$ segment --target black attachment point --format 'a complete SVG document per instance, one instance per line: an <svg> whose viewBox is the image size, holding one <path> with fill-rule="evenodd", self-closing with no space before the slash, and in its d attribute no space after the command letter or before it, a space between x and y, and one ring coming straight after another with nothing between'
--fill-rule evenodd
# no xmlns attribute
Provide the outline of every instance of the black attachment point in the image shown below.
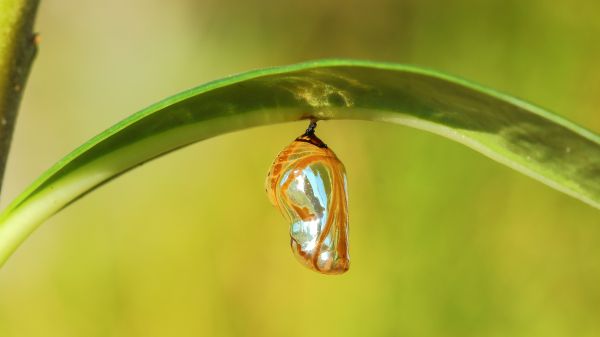
<svg viewBox="0 0 600 337"><path fill-rule="evenodd" d="M311 119L311 121L307 129L306 130L304 135L313 135L317 126L317 120L315 119Z"/></svg>

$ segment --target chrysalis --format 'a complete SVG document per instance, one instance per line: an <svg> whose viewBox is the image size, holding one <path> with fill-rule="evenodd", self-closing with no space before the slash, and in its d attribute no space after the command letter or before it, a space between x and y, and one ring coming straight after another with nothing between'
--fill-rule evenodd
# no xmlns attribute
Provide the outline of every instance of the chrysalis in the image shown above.
<svg viewBox="0 0 600 337"><path fill-rule="evenodd" d="M291 249L302 264L315 271L326 274L340 274L349 270L347 184L344 166L331 149L313 133L317 122L312 122L305 134L299 137L283 150L275 159L267 176L266 189L271 203L277 207L290 223Z"/></svg>

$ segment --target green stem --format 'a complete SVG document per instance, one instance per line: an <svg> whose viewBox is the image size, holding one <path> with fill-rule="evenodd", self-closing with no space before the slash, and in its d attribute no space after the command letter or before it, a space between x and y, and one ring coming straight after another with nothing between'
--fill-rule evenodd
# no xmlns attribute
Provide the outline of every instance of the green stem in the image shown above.
<svg viewBox="0 0 600 337"><path fill-rule="evenodd" d="M0 190L1 187L17 114L23 91L37 48L38 37L33 33L33 25L39 0L0 0Z"/></svg>

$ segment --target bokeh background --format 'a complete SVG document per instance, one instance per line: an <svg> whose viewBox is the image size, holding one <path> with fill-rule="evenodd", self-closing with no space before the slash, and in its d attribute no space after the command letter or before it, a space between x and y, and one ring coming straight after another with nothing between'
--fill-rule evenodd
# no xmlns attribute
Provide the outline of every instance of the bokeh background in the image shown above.
<svg viewBox="0 0 600 337"><path fill-rule="evenodd" d="M142 166L90 194L43 225L0 270L0 336L331 336L598 336L600 329L600 212L498 164L469 149L433 135L399 126L353 121L320 122L318 133L347 165L350 193L352 270L340 277L321 276L297 264L289 248L288 228L282 216L267 202L262 183L273 157L307 126L303 123L261 127L204 141ZM550 1L335 0L323 1L140 0L72 1L42 1L37 24L43 40L24 98L5 182L3 206L55 161L92 136L135 111L176 92L235 72L326 57L346 57L416 64L464 77L549 108L595 131L600 131L600 19L600 2L594 0Z"/></svg>

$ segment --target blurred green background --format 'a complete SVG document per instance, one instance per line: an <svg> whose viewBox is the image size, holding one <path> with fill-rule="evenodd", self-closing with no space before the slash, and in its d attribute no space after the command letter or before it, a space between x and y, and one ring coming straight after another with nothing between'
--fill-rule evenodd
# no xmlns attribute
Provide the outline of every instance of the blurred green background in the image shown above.
<svg viewBox="0 0 600 337"><path fill-rule="evenodd" d="M600 212L443 138L399 126L353 121L320 122L318 133L344 161L349 177L352 267L346 275L334 277L315 274L296 262L289 248L288 224L267 200L262 182L274 156L307 126L302 123L262 127L210 139L142 166L80 200L40 228L0 270L0 336L544 336L598 336L600 325ZM175 92L236 72L324 57L345 57L415 64L458 75L542 105L596 131L600 131L600 26L598 1L481 1L387 0L273 1L110 0L102 1L42 1L37 26L42 35L41 50L34 65L19 118L5 182L2 206L12 199L46 168L85 140L137 110Z"/></svg>

